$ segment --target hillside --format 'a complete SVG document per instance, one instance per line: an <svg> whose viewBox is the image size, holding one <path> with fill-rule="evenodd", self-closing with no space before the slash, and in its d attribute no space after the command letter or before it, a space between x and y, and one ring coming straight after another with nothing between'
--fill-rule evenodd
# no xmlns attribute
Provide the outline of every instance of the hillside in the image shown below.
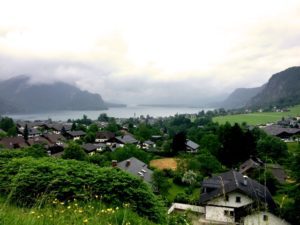
<svg viewBox="0 0 300 225"><path fill-rule="evenodd" d="M300 103L300 67L292 67L273 75L265 86L263 90L251 99L247 104L247 106L254 107L264 107L279 106L281 107L294 105Z"/></svg>
<svg viewBox="0 0 300 225"><path fill-rule="evenodd" d="M227 109L234 109L246 107L249 108L267 108L275 106L279 107L283 107L295 105L300 103L300 67L292 67L285 70L275 74L270 78L268 82L260 87L254 88L239 88L233 91L227 99L218 106Z"/></svg>
<svg viewBox="0 0 300 225"><path fill-rule="evenodd" d="M76 87L66 83L60 82L56 82L52 84L30 84L30 77L22 75L0 82L0 94L1 98L0 100L1 104L0 113L35 112L42 111L65 110L97 110L106 109L107 107L101 96L98 94L93 94L87 91L83 91Z"/></svg>
<svg viewBox="0 0 300 225"><path fill-rule="evenodd" d="M264 87L264 84L263 86L254 88L239 88L232 92L226 100L222 103L221 102L221 107L228 109L241 108L245 106L247 102L251 100L251 98L252 98L262 91Z"/></svg>

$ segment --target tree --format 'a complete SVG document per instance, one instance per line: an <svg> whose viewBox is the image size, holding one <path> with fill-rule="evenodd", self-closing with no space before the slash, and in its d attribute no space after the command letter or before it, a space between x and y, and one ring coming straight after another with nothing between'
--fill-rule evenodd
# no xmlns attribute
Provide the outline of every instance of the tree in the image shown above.
<svg viewBox="0 0 300 225"><path fill-rule="evenodd" d="M279 162L281 162L286 158L288 154L287 147L286 143L285 143L278 138L270 136L266 136L265 138L261 138L258 142L257 144L257 148L258 154L261 159L265 159L266 157L270 158Z"/></svg>
<svg viewBox="0 0 300 225"><path fill-rule="evenodd" d="M62 156L63 159L74 159L82 161L86 159L86 154L79 145L73 142L69 143L68 147L66 147Z"/></svg>
<svg viewBox="0 0 300 225"><path fill-rule="evenodd" d="M71 131L75 131L77 129L76 124L74 121L72 124Z"/></svg>
<svg viewBox="0 0 300 225"><path fill-rule="evenodd" d="M187 170L189 171L185 172L182 178L182 182L188 184L192 186L195 184L197 176L197 174L191 170Z"/></svg>
<svg viewBox="0 0 300 225"><path fill-rule="evenodd" d="M176 134L173 139L172 146L171 145L173 152L173 153L177 154L180 151L185 151L186 149L186 134L184 132L180 132Z"/></svg>
<svg viewBox="0 0 300 225"><path fill-rule="evenodd" d="M24 137L25 141L28 141L28 136L29 132L28 131L28 127L26 123L24 130Z"/></svg>
<svg viewBox="0 0 300 225"><path fill-rule="evenodd" d="M89 134L88 132L84 138L85 142L87 143L91 143L95 142L96 135L94 134L96 133L89 132Z"/></svg>
<svg viewBox="0 0 300 225"><path fill-rule="evenodd" d="M87 131L93 133L94 133L98 132L99 128L98 128L97 124L92 124L88 127Z"/></svg>
<svg viewBox="0 0 300 225"><path fill-rule="evenodd" d="M166 194L171 185L170 184L167 177L165 177L164 172L160 170L154 170L153 174L152 175L153 184L157 191L162 194Z"/></svg>
<svg viewBox="0 0 300 225"><path fill-rule="evenodd" d="M98 121L103 122L108 122L109 120L109 118L106 113L103 113L98 116Z"/></svg>
<svg viewBox="0 0 300 225"><path fill-rule="evenodd" d="M207 149L212 155L217 156L221 147L221 144L219 140L217 135L213 134L205 134L201 139L199 144L200 144L201 149Z"/></svg>

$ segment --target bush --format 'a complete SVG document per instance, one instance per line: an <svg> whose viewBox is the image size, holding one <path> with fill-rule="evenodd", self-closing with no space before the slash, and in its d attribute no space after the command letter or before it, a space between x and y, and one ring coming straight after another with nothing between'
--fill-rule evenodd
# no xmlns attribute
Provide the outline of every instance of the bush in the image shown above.
<svg viewBox="0 0 300 225"><path fill-rule="evenodd" d="M14 159L5 163L0 163L0 192L10 196L10 200L19 204L29 206L36 204L41 198L45 198L49 195L57 198L62 201L69 200L74 198L81 199L88 199L96 195L102 196L102 200L107 203L116 205L120 205L124 203L129 203L139 214L147 217L156 222L162 222L164 219L163 215L162 204L153 193L148 185L140 180L122 171L112 168L100 168L89 163L72 160L66 160L47 158L36 159L28 157L26 158Z"/></svg>

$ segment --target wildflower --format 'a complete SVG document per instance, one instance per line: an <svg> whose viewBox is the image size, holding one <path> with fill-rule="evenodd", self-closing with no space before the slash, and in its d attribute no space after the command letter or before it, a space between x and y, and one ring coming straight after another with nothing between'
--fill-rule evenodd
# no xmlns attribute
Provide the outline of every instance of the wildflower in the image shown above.
<svg viewBox="0 0 300 225"><path fill-rule="evenodd" d="M61 205L64 205L64 202L60 202Z"/></svg>
<svg viewBox="0 0 300 225"><path fill-rule="evenodd" d="M71 209L71 208L70 204L67 208L67 209Z"/></svg>
<svg viewBox="0 0 300 225"><path fill-rule="evenodd" d="M116 207L116 210L119 210L119 207Z"/></svg>
<svg viewBox="0 0 300 225"><path fill-rule="evenodd" d="M35 212L33 211L31 211L30 214L35 214Z"/></svg>
<svg viewBox="0 0 300 225"><path fill-rule="evenodd" d="M84 211L81 209L79 209L78 212L81 213Z"/></svg>
<svg viewBox="0 0 300 225"><path fill-rule="evenodd" d="M97 195L95 195L95 197L97 200L99 196Z"/></svg>
<svg viewBox="0 0 300 225"><path fill-rule="evenodd" d="M40 217L38 214L37 218L39 219Z"/></svg>
<svg viewBox="0 0 300 225"><path fill-rule="evenodd" d="M88 219L84 219L83 222L84 223L88 223Z"/></svg>

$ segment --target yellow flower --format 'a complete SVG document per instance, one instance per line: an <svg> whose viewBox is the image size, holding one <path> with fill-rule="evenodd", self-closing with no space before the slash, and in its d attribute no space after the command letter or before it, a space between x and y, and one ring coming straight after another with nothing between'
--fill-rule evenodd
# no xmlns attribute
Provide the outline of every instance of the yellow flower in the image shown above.
<svg viewBox="0 0 300 225"><path fill-rule="evenodd" d="M70 205L66 208L71 209L71 206Z"/></svg>
<svg viewBox="0 0 300 225"><path fill-rule="evenodd" d="M35 212L33 211L31 211L30 214L35 214Z"/></svg>
<svg viewBox="0 0 300 225"><path fill-rule="evenodd" d="M84 219L83 222L84 223L88 223L88 219Z"/></svg>

